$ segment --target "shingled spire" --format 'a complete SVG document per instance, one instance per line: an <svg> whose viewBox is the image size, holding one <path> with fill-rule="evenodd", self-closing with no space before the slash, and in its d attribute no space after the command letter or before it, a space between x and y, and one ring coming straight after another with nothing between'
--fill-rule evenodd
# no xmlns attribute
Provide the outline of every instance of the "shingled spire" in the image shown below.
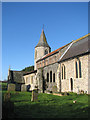
<svg viewBox="0 0 90 120"><path fill-rule="evenodd" d="M42 47L40 46L46 47L50 47L47 42L45 34L43 28L42 30L39 42L38 43L36 46L37 47Z"/></svg>
<svg viewBox="0 0 90 120"><path fill-rule="evenodd" d="M35 63L34 69L37 70L37 65L36 61L38 60L47 54L51 52L51 49L47 42L45 35L43 28L41 34L40 39L36 47L35 48L35 54L34 59L35 57L34 61L34 65Z"/></svg>

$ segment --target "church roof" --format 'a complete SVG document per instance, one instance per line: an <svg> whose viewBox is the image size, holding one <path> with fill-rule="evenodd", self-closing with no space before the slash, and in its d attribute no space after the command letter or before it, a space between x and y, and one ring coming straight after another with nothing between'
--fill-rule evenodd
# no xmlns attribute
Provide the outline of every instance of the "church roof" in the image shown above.
<svg viewBox="0 0 90 120"><path fill-rule="evenodd" d="M58 52L60 52L58 51L69 45L71 42L67 44L51 52L43 57L42 59L50 56Z"/></svg>
<svg viewBox="0 0 90 120"><path fill-rule="evenodd" d="M25 83L24 79L22 79L23 74L27 73L25 72L27 71L15 71L11 70L9 71L9 75L10 79L9 82L14 83Z"/></svg>
<svg viewBox="0 0 90 120"><path fill-rule="evenodd" d="M59 52L59 50L60 50L67 46L71 43L73 42L71 42L67 44L53 51L48 54L47 54L35 62L38 62L42 60L55 54Z"/></svg>
<svg viewBox="0 0 90 120"><path fill-rule="evenodd" d="M24 74L23 75L23 76L28 75L34 73L38 72L36 71L38 70L35 70L28 72Z"/></svg>
<svg viewBox="0 0 90 120"><path fill-rule="evenodd" d="M58 62L61 62L66 60L72 58L82 55L83 55L90 52L90 47L89 49L90 43L90 34L86 35L74 41L73 42L73 43L67 51L63 56L64 57L61 56Z"/></svg>
<svg viewBox="0 0 90 120"><path fill-rule="evenodd" d="M47 42L45 34L43 28L42 30L39 42L38 43L36 46L37 47L43 46L46 47L50 47Z"/></svg>

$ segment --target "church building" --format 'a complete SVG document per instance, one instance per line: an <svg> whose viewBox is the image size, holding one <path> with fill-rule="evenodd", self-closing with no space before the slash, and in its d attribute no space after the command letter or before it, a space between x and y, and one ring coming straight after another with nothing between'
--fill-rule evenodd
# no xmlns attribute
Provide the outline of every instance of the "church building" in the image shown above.
<svg viewBox="0 0 90 120"><path fill-rule="evenodd" d="M39 42L38 43L35 48L34 63L34 71L28 72L16 71L16 72L9 69L8 76L8 83L9 87L8 87L10 90L10 84L14 84L15 86L15 90L19 90L23 91L23 87L28 86L29 86L29 90L34 90L32 89L38 88L38 91L41 92L77 92L75 93L82 91L85 93L90 94L90 88L89 90L90 82L90 41L90 34L88 34L76 40L74 40L67 44L59 48L52 52L51 53L51 48L48 43L45 35L44 30L42 30ZM18 85L19 87L16 86Z"/></svg>

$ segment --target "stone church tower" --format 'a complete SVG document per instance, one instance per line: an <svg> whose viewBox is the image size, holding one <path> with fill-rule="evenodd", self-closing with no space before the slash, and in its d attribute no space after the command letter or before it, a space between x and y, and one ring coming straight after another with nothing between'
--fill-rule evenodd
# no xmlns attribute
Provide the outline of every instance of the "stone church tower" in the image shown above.
<svg viewBox="0 0 90 120"><path fill-rule="evenodd" d="M47 42L45 34L43 28L42 30L39 42L38 43L35 48L35 52L34 61L34 70L36 70L37 69L36 62L38 60L44 56L45 55L51 52L51 49Z"/></svg>

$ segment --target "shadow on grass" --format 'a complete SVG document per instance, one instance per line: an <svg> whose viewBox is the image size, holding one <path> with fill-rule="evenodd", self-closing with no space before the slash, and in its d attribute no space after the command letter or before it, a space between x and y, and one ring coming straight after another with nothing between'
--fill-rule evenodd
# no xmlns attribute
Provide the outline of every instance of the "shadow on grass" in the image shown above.
<svg viewBox="0 0 90 120"><path fill-rule="evenodd" d="M16 118L14 119L18 118L22 119L26 118L24 119L29 118L83 118L87 119L88 117L88 113L90 109L87 108L89 107L83 107L83 108L81 107L85 105L80 103L72 104L74 103L70 104L65 104L67 103L60 105L47 105L49 104L43 105L45 104L41 104L38 102L33 102L31 103L24 103L23 105L23 103L19 105L14 104L14 113L13 111L9 112L7 111L8 114L7 114L6 118L13 118L11 119ZM5 112L7 112L3 110L3 116ZM7 110L10 109L9 107Z"/></svg>

